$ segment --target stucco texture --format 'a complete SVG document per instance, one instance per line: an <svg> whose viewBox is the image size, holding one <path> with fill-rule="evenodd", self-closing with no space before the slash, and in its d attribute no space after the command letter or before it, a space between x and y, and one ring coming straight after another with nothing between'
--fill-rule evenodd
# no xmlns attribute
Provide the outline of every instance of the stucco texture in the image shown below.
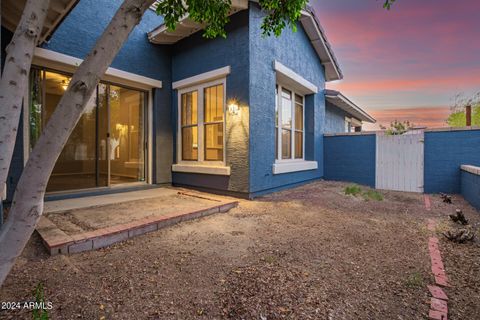
<svg viewBox="0 0 480 320"><path fill-rule="evenodd" d="M376 136L374 133L370 135L334 136L326 136L324 148L325 158L325 179L330 180L353 182L374 188L376 180Z"/></svg>
<svg viewBox="0 0 480 320"><path fill-rule="evenodd" d="M480 166L480 130L462 130L464 131L425 132L425 149L424 178L425 184L424 189L426 193L438 193L440 192L457 194L461 192L461 187L460 178L461 174L460 165L469 165Z"/></svg>
<svg viewBox="0 0 480 320"><path fill-rule="evenodd" d="M333 105L327 101L326 103L325 122L324 133L340 133L345 132L345 117L350 116L346 112L339 108Z"/></svg>
<svg viewBox="0 0 480 320"><path fill-rule="evenodd" d="M325 114L325 103L324 90L325 86L324 69L302 26L298 24L298 31L294 32L287 27L280 37L262 37L261 24L264 16L257 4L251 2L249 11L250 33L249 53L250 57L250 182L250 192L254 195L276 190L276 189L323 177L323 125ZM317 86L319 90L318 94L306 96L305 107L305 152L306 160L314 160L318 162L318 169L284 174L273 175L272 166L275 162L275 97L276 75L273 65L275 59Z"/></svg>
<svg viewBox="0 0 480 320"><path fill-rule="evenodd" d="M249 131L249 63L248 46L249 40L248 11L244 10L230 17L230 23L226 26L227 38L205 39L201 31L173 45L172 70L173 81L177 81L227 66L231 66L231 72L226 78L226 100L236 99L240 107L239 115L231 115L226 111L226 165L231 167L231 176L213 176L194 174L184 174L174 173L173 180L174 184L189 185L211 189L218 189L241 193L247 193L249 184L249 161L248 157L249 147L248 135ZM173 114L172 123L176 137L178 109L177 91L173 90L172 95Z"/></svg>

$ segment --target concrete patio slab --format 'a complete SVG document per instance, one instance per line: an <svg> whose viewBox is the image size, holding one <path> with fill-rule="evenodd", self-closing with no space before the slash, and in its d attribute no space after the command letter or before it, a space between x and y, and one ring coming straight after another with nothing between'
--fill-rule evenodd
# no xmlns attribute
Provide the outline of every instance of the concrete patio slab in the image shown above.
<svg viewBox="0 0 480 320"><path fill-rule="evenodd" d="M51 201L45 202L44 213L50 213L61 212L69 210L92 207L131 201L158 197L159 195L176 194L178 190L168 187L164 187L160 188L157 188L145 190L126 192L94 196L76 198L70 199Z"/></svg>
<svg viewBox="0 0 480 320"><path fill-rule="evenodd" d="M36 229L51 255L76 253L105 247L131 238L185 221L221 212L226 212L238 204L237 200L179 188L173 188L169 187L114 195L89 197L51 202L49 208L40 221Z"/></svg>

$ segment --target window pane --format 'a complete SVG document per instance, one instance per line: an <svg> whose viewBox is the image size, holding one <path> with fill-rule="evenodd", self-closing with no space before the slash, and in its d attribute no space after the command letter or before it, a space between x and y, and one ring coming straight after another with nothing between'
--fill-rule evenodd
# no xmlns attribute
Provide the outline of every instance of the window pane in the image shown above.
<svg viewBox="0 0 480 320"><path fill-rule="evenodd" d="M198 130L197 126L193 126L195 127L190 127L182 128L182 160L198 160Z"/></svg>
<svg viewBox="0 0 480 320"><path fill-rule="evenodd" d="M198 92L196 91L186 93L182 94L181 99L181 113L182 120L181 122L182 126L190 125L198 123L197 117L198 109Z"/></svg>
<svg viewBox="0 0 480 320"><path fill-rule="evenodd" d="M282 88L282 97L288 98L290 100L292 99L291 95L291 91L288 90L284 88Z"/></svg>
<svg viewBox="0 0 480 320"><path fill-rule="evenodd" d="M291 131L289 130L282 130L282 159L291 159Z"/></svg>
<svg viewBox="0 0 480 320"><path fill-rule="evenodd" d="M30 128L30 149L32 149L35 144L40 136L42 129L43 90L43 71L36 69L32 68L31 73L30 96L30 110L29 114Z"/></svg>
<svg viewBox="0 0 480 320"><path fill-rule="evenodd" d="M295 107L295 130L298 130L303 131L303 106L298 104L296 104Z"/></svg>
<svg viewBox="0 0 480 320"><path fill-rule="evenodd" d="M295 96L295 102L299 104L303 105L303 97L297 94Z"/></svg>
<svg viewBox="0 0 480 320"><path fill-rule="evenodd" d="M303 132L295 132L295 157L296 159L300 159L303 158Z"/></svg>
<svg viewBox="0 0 480 320"><path fill-rule="evenodd" d="M205 160L210 161L223 161L223 122L218 124L209 124L205 125Z"/></svg>
<svg viewBox="0 0 480 320"><path fill-rule="evenodd" d="M222 84L215 86L204 89L204 114L205 122L219 122L223 121L224 100L223 95L223 85Z"/></svg>
<svg viewBox="0 0 480 320"><path fill-rule="evenodd" d="M282 104L281 117L282 127L286 129L291 129L292 127L292 103L291 99L284 97L282 97Z"/></svg>
<svg viewBox="0 0 480 320"><path fill-rule="evenodd" d="M275 128L275 159L279 159L278 150L278 130L279 129Z"/></svg>
<svg viewBox="0 0 480 320"><path fill-rule="evenodd" d="M85 112L76 125L57 160L47 185L47 192L60 191L96 187L96 154L97 150L96 139L96 93L89 100ZM44 85L45 91L41 114L42 118L42 130L54 112L70 81L70 77L57 73L49 71L45 73Z"/></svg>

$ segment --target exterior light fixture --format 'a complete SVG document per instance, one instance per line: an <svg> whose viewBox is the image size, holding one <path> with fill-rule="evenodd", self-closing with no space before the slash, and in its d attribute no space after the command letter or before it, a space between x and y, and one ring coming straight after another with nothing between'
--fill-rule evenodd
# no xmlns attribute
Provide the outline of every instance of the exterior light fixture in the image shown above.
<svg viewBox="0 0 480 320"><path fill-rule="evenodd" d="M61 86L64 91L66 91L68 87L69 83L69 81L63 80L62 79L62 83Z"/></svg>
<svg viewBox="0 0 480 320"><path fill-rule="evenodd" d="M239 106L237 101L233 100L229 102L228 106L228 110L231 115L238 115L239 111Z"/></svg>

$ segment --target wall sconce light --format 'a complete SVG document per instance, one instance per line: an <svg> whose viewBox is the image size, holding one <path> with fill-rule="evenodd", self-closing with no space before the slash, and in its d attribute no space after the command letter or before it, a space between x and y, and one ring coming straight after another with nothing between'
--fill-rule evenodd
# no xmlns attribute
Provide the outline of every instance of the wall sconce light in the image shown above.
<svg viewBox="0 0 480 320"><path fill-rule="evenodd" d="M233 100L228 103L228 110L231 115L238 115L239 111L239 106L237 101Z"/></svg>
<svg viewBox="0 0 480 320"><path fill-rule="evenodd" d="M62 80L62 82L61 86L64 91L66 91L68 87L69 83L69 79L68 81L64 80Z"/></svg>

